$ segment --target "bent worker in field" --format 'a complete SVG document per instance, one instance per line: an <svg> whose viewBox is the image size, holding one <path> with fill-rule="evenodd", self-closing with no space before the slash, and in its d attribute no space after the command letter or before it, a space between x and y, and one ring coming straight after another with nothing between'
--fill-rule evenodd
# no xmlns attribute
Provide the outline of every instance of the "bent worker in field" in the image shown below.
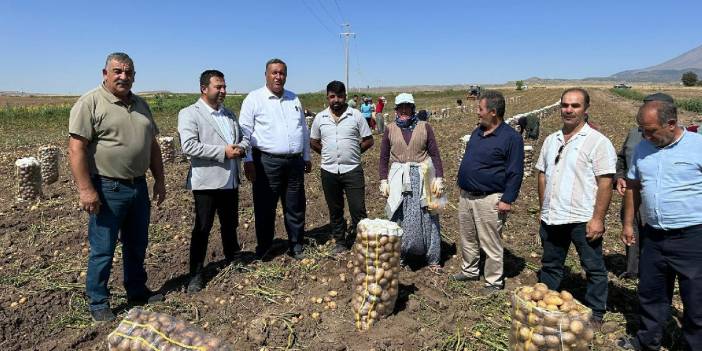
<svg viewBox="0 0 702 351"><path fill-rule="evenodd" d="M89 214L88 233L90 248L87 271L86 286L91 316L96 321L110 321L116 318L110 307L108 283L118 236L123 246L124 284L129 304L145 304L163 300L163 296L152 292L146 285L147 277L144 265L151 208L145 175L148 168L154 177L153 196L159 206L165 198L166 191L161 152L156 137L158 130L148 105L145 100L131 92L135 74L133 61L126 53L113 53L108 56L103 71L103 83L80 98L71 109L69 123L69 157L71 169L79 194L80 207Z"/></svg>
<svg viewBox="0 0 702 351"><path fill-rule="evenodd" d="M613 175L616 171L616 151L608 138L585 123L585 116L590 104L589 94L582 88L572 88L564 91L561 98L561 108L562 128L545 139L536 167L539 171L538 186L541 215L540 236L543 248L542 264L539 279L553 290L559 290L564 273L564 264L570 245L574 244L579 255L581 265L587 274L587 284L584 303L593 310L593 323L596 327L600 324L605 313L608 290L608 277L602 253L602 236L605 231L604 219L611 200Z"/></svg>
<svg viewBox="0 0 702 351"><path fill-rule="evenodd" d="M344 84L339 81L331 81L326 88L327 100L329 107L315 116L310 133L310 145L313 150L321 155L321 182L328 208L332 235L336 242L334 253L340 253L348 250L355 241L357 224L362 219L367 217L365 202L365 181L364 172L361 162L361 154L368 150L374 143L372 133L365 120L359 111L350 107L346 103L346 90ZM352 224L347 228L347 224L344 218L344 193L347 200Z"/></svg>

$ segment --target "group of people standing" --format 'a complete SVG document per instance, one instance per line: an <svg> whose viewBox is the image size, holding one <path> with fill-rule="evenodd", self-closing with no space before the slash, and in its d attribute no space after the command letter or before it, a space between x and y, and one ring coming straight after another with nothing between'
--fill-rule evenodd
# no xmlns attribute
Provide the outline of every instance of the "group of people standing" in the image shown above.
<svg viewBox="0 0 702 351"><path fill-rule="evenodd" d="M226 94L225 74L216 70L205 70L199 78L200 99L178 113L178 126L183 152L191 160L185 187L192 190L195 206L190 252L188 293L196 293L204 287L204 262L215 213L219 218L225 260L234 260L241 250L237 237L240 168L252 186L257 245L254 254L261 260L269 255L274 242L277 203L282 202L288 254L296 260L304 257L303 243L306 205L304 178L311 170L311 150L320 154L320 178L328 209L335 254L345 252L354 244L357 223L367 216L362 154L375 145L371 128L364 113L347 103L345 85L335 80L326 85L327 108L317 114L308 130L302 105L296 95L285 88L288 66L280 59L270 59L265 66L266 85L247 94L238 117L223 105ZM90 249L86 287L92 319L100 322L116 318L109 306L108 284L117 239L123 243L125 289L129 303L149 303L163 300L164 296L147 289L144 263L151 206L144 174L148 168L154 177L153 195L159 205L166 197L164 170L156 137L159 132L146 102L130 91L135 75L133 60L122 52L108 55L101 85L80 98L72 109L69 124L69 157L82 208L89 213L88 234ZM663 325L668 317L675 277L679 277L685 313L682 332L691 349L702 349L702 319L698 262L702 254L702 153L702 136L679 129L673 99L656 97L646 100L637 117L641 141L632 146L634 156L626 157L627 172L617 174L616 189L625 195L622 239L628 246L640 242L639 285L642 326L635 338L620 341L633 349L655 349L660 346ZM593 323L601 323L606 309L608 281L602 251L604 223L617 171L617 154L608 138L585 123L591 99L585 89L571 88L561 95L562 128L545 138L537 163L543 257L539 280L558 291L564 272L564 264L570 245L574 244L588 277L584 303L593 310ZM489 294L505 288L502 230L521 189L524 170L524 148L522 136L504 122L505 100L501 92L483 91L478 100L479 124L468 141L456 179L460 192L458 212L462 268L449 278L458 281L479 281L480 250L486 252L483 293ZM378 172L387 217L403 227L402 262L420 259L436 274L441 274L441 229L438 215L430 201L445 195L444 170L433 127L418 118L413 95L404 93L395 96L395 119L382 131ZM349 205L350 225L344 218L345 201Z"/></svg>

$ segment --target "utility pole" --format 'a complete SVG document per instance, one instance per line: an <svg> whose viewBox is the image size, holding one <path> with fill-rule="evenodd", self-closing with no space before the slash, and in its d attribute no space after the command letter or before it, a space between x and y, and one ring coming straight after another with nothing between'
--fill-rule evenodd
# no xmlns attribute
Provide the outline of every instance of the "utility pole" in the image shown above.
<svg viewBox="0 0 702 351"><path fill-rule="evenodd" d="M349 38L355 38L356 34L351 32L350 31L350 24L347 23L343 24L344 30L341 34L340 32L340 37L344 38L345 46L345 84L348 92L352 91L349 85Z"/></svg>

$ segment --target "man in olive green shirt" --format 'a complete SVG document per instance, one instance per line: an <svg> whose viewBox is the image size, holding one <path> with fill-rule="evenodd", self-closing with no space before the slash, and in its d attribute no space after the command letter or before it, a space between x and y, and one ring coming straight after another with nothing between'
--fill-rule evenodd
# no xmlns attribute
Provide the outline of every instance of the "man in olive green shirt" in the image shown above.
<svg viewBox="0 0 702 351"><path fill-rule="evenodd" d="M124 284L129 304L140 304L164 300L163 296L150 291L146 285L147 278L144 266L150 216L150 202L145 176L146 170L150 169L155 181L153 188L154 198L159 205L165 198L166 193L162 159L156 137L158 130L146 101L131 92L135 74L133 62L126 53L113 53L108 56L103 71L103 83L95 89L80 97L71 110L69 122L69 157L71 169L79 194L80 207L89 213L88 234L90 245L86 283L91 315L95 321L110 321L116 318L110 308L108 283L118 236L123 245Z"/></svg>

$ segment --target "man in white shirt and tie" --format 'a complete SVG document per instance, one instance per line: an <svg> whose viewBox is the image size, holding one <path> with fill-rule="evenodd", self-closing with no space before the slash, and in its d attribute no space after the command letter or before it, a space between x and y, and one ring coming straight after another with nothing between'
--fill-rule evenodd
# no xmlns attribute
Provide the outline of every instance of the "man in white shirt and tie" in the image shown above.
<svg viewBox="0 0 702 351"><path fill-rule="evenodd" d="M230 262L240 250L236 230L238 223L238 195L240 159L244 154L244 149L237 145L241 138L241 133L235 115L222 105L226 96L226 85L223 73L216 70L206 70L201 74L200 81L201 97L197 102L181 110L178 117L178 127L183 153L190 157L191 167L188 174L186 187L192 190L195 202L195 221L192 232L190 251L190 280L187 291L192 294L204 288L203 267L207 249L209 233L213 225L214 215L218 214L220 226L224 258Z"/></svg>
<svg viewBox="0 0 702 351"><path fill-rule="evenodd" d="M248 180L252 182L257 242L256 255L261 260L271 248L275 234L276 207L280 198L283 205L285 226L288 236L289 254L296 259L303 259L303 241L305 217L305 202L304 173L311 172L309 133L300 101L294 93L284 89L287 75L287 66L282 60L274 58L266 63L266 85L249 93L243 102L240 114L240 122L242 130L242 144L247 150L244 166L244 171Z"/></svg>

